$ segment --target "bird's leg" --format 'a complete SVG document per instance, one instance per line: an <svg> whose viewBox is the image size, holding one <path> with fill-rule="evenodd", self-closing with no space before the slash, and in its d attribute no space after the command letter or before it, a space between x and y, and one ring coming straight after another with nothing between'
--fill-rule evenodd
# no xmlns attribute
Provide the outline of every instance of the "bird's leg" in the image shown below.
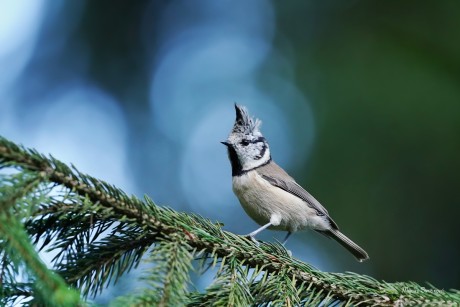
<svg viewBox="0 0 460 307"><path fill-rule="evenodd" d="M259 233L272 225L272 223L270 222L259 228L247 235L250 239L258 245L259 244L257 240L256 241L255 236Z"/></svg>
<svg viewBox="0 0 460 307"><path fill-rule="evenodd" d="M288 231L288 232L285 237L282 243L283 245L283 247L286 243L288 239L292 233L293 232Z"/></svg>

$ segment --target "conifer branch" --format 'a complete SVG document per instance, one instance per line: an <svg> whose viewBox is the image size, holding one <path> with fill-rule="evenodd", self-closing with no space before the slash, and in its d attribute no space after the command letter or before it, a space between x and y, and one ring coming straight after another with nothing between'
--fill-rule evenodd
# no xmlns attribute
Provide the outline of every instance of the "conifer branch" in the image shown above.
<svg viewBox="0 0 460 307"><path fill-rule="evenodd" d="M0 243L2 258L2 269L0 276L5 277L8 279L6 287L2 287L1 299L5 298L9 300L3 290L12 291L10 296L16 297L23 296L24 292L10 282L14 275L11 271L17 272L21 267L30 272L33 277L41 286L35 288L37 296L47 297L48 304L53 306L68 305L78 306L80 300L78 293L68 288L60 276L49 271L46 266L40 259L34 249L24 228L21 224L18 215L21 216L21 210L16 210L19 208L13 208L13 204L20 203L20 199L30 190L38 185L38 183L35 178L25 180L21 189L17 189L18 175L13 175L10 180L11 186L2 186L0 202Z"/></svg>
<svg viewBox="0 0 460 307"><path fill-rule="evenodd" d="M196 215L177 212L171 209L157 206L147 196L143 201L133 196L129 197L124 192L109 184L84 174L51 157L44 156L33 150L26 149L0 137L0 168L11 167L38 180L32 184L24 180L20 181L22 194L26 195L29 215L25 217L27 231L36 243L43 241L41 248L59 249L60 253L53 261L56 272L83 294L96 294L104 287L138 264L143 255L155 244L150 261L158 264L160 270L151 274L153 288L144 292L124 299L141 304L147 302L161 302L166 305L179 302L197 306L220 302L228 305L249 304L265 305L270 303L284 305L313 304L337 302L356 305L377 305L381 306L416 305L420 303L454 305L460 302L459 292L425 287L412 283L387 283L377 281L367 276L349 273L345 274L320 272L309 265L291 257L281 244L262 243L259 247L246 238L222 230L220 225ZM192 256L201 255L220 270L214 282L205 293L185 293ZM48 199L38 203L30 202L31 195L47 195ZM0 232L0 240L5 240L8 231ZM47 193L46 188L52 188L54 193ZM2 204L0 212L6 212ZM25 260L28 255L20 254ZM8 199L0 194L0 199ZM179 300L174 302L173 296ZM0 187L5 184L2 180Z"/></svg>
<svg viewBox="0 0 460 307"><path fill-rule="evenodd" d="M155 305L164 306L181 306L185 305L187 298L187 288L190 281L189 271L192 267L193 251L189 246L178 237L174 237L171 241L160 241L151 253L150 259L155 266L145 275L145 279L151 287L150 291L154 291L159 298Z"/></svg>

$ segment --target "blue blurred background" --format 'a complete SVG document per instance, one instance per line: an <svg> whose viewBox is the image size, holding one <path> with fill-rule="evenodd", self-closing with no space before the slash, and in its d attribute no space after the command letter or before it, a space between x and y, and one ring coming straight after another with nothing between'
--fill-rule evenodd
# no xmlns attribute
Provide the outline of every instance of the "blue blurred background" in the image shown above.
<svg viewBox="0 0 460 307"><path fill-rule="evenodd" d="M336 243L312 232L294 234L287 247L299 258L327 271L355 271L388 281L428 281L440 288L460 288L459 190L460 186L460 1L423 2L417 1L186 1L102 1L0 0L0 135L73 164L81 170L139 196L147 194L159 204L202 215L223 222L227 231L244 234L258 227L245 214L231 191L231 174L225 146L218 143L227 137L234 120L233 102L246 105L251 113L263 121L262 131L271 144L273 158L324 204L344 232L368 251L372 260L360 265ZM260 238L266 240L282 239L285 233L266 231ZM133 283L121 281L116 294L132 290Z"/></svg>

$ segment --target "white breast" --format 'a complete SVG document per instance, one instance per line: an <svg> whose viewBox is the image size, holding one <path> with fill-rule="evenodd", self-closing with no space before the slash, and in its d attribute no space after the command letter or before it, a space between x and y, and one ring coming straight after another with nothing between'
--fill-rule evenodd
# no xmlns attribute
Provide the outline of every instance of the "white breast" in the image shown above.
<svg viewBox="0 0 460 307"><path fill-rule="evenodd" d="M330 228L330 224L324 216L318 216L315 210L309 207L305 201L292 194L272 185L258 174L256 169L240 176L233 176L233 190L247 214L260 225L264 225L271 221L279 221L279 225L270 227L272 229L289 231L293 232L305 228L309 228L321 230L325 230Z"/></svg>

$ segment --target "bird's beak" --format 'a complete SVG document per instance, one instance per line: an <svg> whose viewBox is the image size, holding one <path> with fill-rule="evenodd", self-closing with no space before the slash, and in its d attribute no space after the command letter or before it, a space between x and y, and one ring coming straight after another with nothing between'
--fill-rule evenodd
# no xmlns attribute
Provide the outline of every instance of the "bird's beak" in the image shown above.
<svg viewBox="0 0 460 307"><path fill-rule="evenodd" d="M222 141L221 143L228 147L229 146L231 146L229 145L231 144L226 141Z"/></svg>

